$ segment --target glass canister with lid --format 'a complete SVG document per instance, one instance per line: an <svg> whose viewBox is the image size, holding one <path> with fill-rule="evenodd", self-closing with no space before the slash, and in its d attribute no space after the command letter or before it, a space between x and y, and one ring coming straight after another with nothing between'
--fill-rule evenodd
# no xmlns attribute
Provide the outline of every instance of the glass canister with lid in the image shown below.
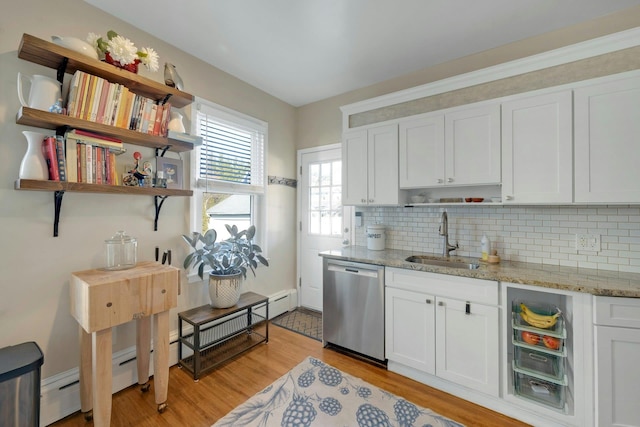
<svg viewBox="0 0 640 427"><path fill-rule="evenodd" d="M122 270L131 268L135 266L137 261L137 240L133 237L127 235L125 231L118 231L110 238L105 240L105 250L106 270Z"/></svg>

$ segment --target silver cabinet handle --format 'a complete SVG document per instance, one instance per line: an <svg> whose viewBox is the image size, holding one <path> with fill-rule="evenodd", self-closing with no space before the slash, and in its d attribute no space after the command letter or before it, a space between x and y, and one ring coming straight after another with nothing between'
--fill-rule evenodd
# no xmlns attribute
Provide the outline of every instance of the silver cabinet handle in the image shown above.
<svg viewBox="0 0 640 427"><path fill-rule="evenodd" d="M426 303L429 304L433 303L432 302L432 300L430 299L426 299Z"/></svg>
<svg viewBox="0 0 640 427"><path fill-rule="evenodd" d="M362 198L364 199L361 199L362 204L363 203L366 203L366 199Z"/></svg>
<svg viewBox="0 0 640 427"><path fill-rule="evenodd" d="M443 179L437 179L437 183L443 183Z"/></svg>
<svg viewBox="0 0 640 427"><path fill-rule="evenodd" d="M507 200L513 200L514 198L513 196L509 196L509 195L504 198Z"/></svg>
<svg viewBox="0 0 640 427"><path fill-rule="evenodd" d="M374 199L369 199L368 201L369 203L373 203L374 201Z"/></svg>
<svg viewBox="0 0 640 427"><path fill-rule="evenodd" d="M439 301L438 304L438 306L445 306L445 303L443 301Z"/></svg>
<svg viewBox="0 0 640 427"><path fill-rule="evenodd" d="M448 178L447 181L448 183L452 183L454 181L453 178Z"/></svg>

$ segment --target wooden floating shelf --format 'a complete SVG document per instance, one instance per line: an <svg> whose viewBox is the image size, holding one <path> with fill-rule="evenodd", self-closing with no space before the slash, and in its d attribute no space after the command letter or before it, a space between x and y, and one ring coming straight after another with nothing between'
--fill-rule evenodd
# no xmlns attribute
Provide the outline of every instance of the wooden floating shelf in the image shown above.
<svg viewBox="0 0 640 427"><path fill-rule="evenodd" d="M36 180L24 179L20 179L15 182L15 189L20 190L43 191L53 192L54 196L54 211L53 236L57 238L62 201L65 192L73 192L126 195L149 195L154 196L155 213L154 224L154 231L158 230L158 219L162 205L169 196L192 196L193 191L189 190L171 189L144 187L136 187L96 184L68 182Z"/></svg>
<svg viewBox="0 0 640 427"><path fill-rule="evenodd" d="M148 147L152 148L163 149L168 147L168 151L179 152L184 152L193 150L193 144L188 142L151 135L131 130L93 122L64 115L26 107L21 107L16 118L16 123L23 125L55 130L65 126L72 128L77 128L120 139L125 143Z"/></svg>
<svg viewBox="0 0 640 427"><path fill-rule="evenodd" d="M169 102L177 108L182 108L192 103L194 99L192 95L161 83L95 59L80 53L25 33L22 38L18 52L18 57L25 60L54 69L60 69L64 66L65 73L73 74L78 70L102 77L113 83L117 83L125 85L134 93L159 101L169 96Z"/></svg>
<svg viewBox="0 0 640 427"><path fill-rule="evenodd" d="M192 196L193 190L169 189L161 188L109 185L71 182L49 181L24 179L20 179L15 182L15 190L51 191L94 193L99 193L129 195L173 196Z"/></svg>

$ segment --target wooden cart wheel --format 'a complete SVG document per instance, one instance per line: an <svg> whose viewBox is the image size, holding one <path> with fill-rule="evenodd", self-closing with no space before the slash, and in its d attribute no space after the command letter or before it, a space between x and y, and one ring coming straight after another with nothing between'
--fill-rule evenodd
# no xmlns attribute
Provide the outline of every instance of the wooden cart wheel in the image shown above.
<svg viewBox="0 0 640 427"><path fill-rule="evenodd" d="M145 383L140 386L141 393L142 392L144 393L149 391L150 387L150 383L148 382Z"/></svg>
<svg viewBox="0 0 640 427"><path fill-rule="evenodd" d="M168 406L166 402L165 403L159 404L157 409L159 413L164 413Z"/></svg>
<svg viewBox="0 0 640 427"><path fill-rule="evenodd" d="M84 420L88 422L93 420L93 412L94 411L90 410L84 413Z"/></svg>

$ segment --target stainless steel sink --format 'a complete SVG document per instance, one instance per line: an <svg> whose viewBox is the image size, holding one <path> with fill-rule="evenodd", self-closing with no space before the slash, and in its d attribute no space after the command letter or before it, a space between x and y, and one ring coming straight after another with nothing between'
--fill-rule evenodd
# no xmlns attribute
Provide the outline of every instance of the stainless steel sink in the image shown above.
<svg viewBox="0 0 640 427"><path fill-rule="evenodd" d="M464 269L469 269L473 270L479 268L479 264L475 263L471 263L456 261L450 261L438 259L434 259L428 256L414 255L416 256L411 256L405 259L408 262L419 263L428 265L441 266L449 268Z"/></svg>

